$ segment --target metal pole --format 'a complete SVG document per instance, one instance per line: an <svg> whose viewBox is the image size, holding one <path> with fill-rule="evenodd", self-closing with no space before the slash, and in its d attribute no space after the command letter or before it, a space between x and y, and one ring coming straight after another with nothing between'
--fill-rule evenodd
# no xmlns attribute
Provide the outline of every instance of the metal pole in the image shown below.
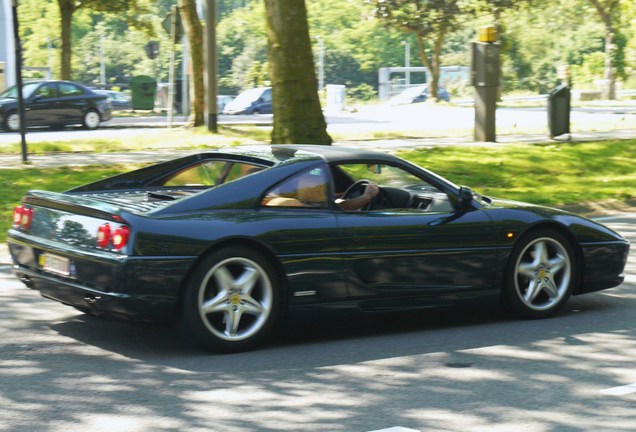
<svg viewBox="0 0 636 432"><path fill-rule="evenodd" d="M175 82L175 50L177 26L178 13L177 6L172 6L171 13L171 47L170 54L168 100L168 128L172 128L174 104Z"/></svg>
<svg viewBox="0 0 636 432"><path fill-rule="evenodd" d="M216 80L217 76L216 35L216 0L206 0L206 9L205 14L206 20L206 39L205 37L206 61L205 86L206 90L206 111L207 109L206 122L208 131L214 132L218 132L217 95L217 84Z"/></svg>
<svg viewBox="0 0 636 432"><path fill-rule="evenodd" d="M190 103L189 80L189 75L188 70L190 51L188 38L184 35L182 38L182 67L181 78L182 76L181 85L181 113L184 118L184 122L187 122L190 114Z"/></svg>
<svg viewBox="0 0 636 432"><path fill-rule="evenodd" d="M106 79L105 58L105 52L104 39L103 34L100 38L100 79L102 88L105 89L106 87Z"/></svg>
<svg viewBox="0 0 636 432"><path fill-rule="evenodd" d="M14 32L15 54L16 80L16 87L18 99L19 119L19 125L21 140L22 163L26 163L28 159L28 154L26 140L26 127L25 110L23 92L23 83L21 70L22 66L22 55L21 44L19 36L19 27L17 11L17 0L12 0L12 6L13 28Z"/></svg>
<svg viewBox="0 0 636 432"><path fill-rule="evenodd" d="M319 45L319 91L322 91L324 88L325 75L324 66L324 41L322 37L318 37Z"/></svg>
<svg viewBox="0 0 636 432"><path fill-rule="evenodd" d="M52 43L51 38L47 37L47 53L48 57L47 62L48 71L47 75L47 79L52 79Z"/></svg>
<svg viewBox="0 0 636 432"><path fill-rule="evenodd" d="M405 84L406 88L410 88L410 43L407 41L402 41L402 43L405 47L405 70L406 68L405 75Z"/></svg>

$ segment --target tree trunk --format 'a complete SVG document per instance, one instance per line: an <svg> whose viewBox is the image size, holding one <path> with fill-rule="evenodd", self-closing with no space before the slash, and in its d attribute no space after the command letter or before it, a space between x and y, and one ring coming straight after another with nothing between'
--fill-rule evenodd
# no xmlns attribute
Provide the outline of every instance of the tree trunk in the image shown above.
<svg viewBox="0 0 636 432"><path fill-rule="evenodd" d="M75 2L74 0L58 0L58 4L60 12L61 26L61 48L60 79L65 80L71 80L71 48L72 20L72 16L76 9Z"/></svg>
<svg viewBox="0 0 636 432"><path fill-rule="evenodd" d="M178 0L178 4L182 22L190 45L190 58L192 74L192 85L194 92L193 104L194 112L194 126L199 126L204 124L205 97L204 80L204 72L203 33L202 26L197 14L196 5L195 0ZM215 23L209 23L206 25L215 25Z"/></svg>
<svg viewBox="0 0 636 432"><path fill-rule="evenodd" d="M605 27L605 53L604 76L604 81L602 89L602 98L609 100L616 100L615 87L615 77L613 68L614 42L614 30L612 20L614 10L619 4L619 0L608 0L603 3L598 0L590 0L593 5L596 9Z"/></svg>
<svg viewBox="0 0 636 432"><path fill-rule="evenodd" d="M418 46L418 54L422 63L428 70L430 74L431 80L428 84L429 92L429 98L433 99L437 102L439 100L438 96L438 92L440 73L439 53L433 53L433 58L428 57L422 35L416 33L416 39ZM436 51L438 45L441 47L443 40L443 36L436 41Z"/></svg>
<svg viewBox="0 0 636 432"><path fill-rule="evenodd" d="M272 133L272 142L286 144L290 143L331 145L332 140L327 131L327 127L318 96L317 85L308 27L305 0L265 0L267 28L270 78L272 82L274 125Z"/></svg>

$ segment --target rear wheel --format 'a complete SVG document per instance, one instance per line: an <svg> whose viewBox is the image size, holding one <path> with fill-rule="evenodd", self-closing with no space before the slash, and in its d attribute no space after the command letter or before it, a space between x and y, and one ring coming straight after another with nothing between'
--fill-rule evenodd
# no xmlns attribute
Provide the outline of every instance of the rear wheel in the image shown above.
<svg viewBox="0 0 636 432"><path fill-rule="evenodd" d="M542 229L534 232L521 239L514 249L507 268L504 290L504 298L511 311L516 315L523 318L545 318L558 312L565 304L571 295L578 276L577 269L577 263L574 252L568 240L557 231L550 229Z"/></svg>
<svg viewBox="0 0 636 432"><path fill-rule="evenodd" d="M20 119L19 115L17 111L9 111L6 115L3 126L6 131L15 132L19 131L20 127Z"/></svg>
<svg viewBox="0 0 636 432"><path fill-rule="evenodd" d="M94 110L91 109L84 114L83 121L83 127L90 130L94 130L95 129L99 126L101 119L98 112Z"/></svg>
<svg viewBox="0 0 636 432"><path fill-rule="evenodd" d="M251 349L269 336L279 318L282 297L279 279L273 266L263 255L251 249L237 246L219 250L206 257L195 269L186 288L182 304L181 317L184 330L189 338L203 348L218 352L237 352Z"/></svg>

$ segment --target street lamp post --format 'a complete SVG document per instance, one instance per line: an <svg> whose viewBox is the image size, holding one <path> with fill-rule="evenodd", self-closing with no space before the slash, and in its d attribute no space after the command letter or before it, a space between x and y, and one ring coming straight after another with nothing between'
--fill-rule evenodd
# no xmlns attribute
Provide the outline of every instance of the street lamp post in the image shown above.
<svg viewBox="0 0 636 432"><path fill-rule="evenodd" d="M19 128L21 139L22 162L25 163L28 161L28 154L26 140L26 125L24 99L22 89L23 85L22 74L22 52L18 26L19 26L17 10L17 0L12 0L12 8L13 28L14 34L15 56L16 80L16 87L18 99L19 123Z"/></svg>
<svg viewBox="0 0 636 432"><path fill-rule="evenodd" d="M410 43L407 41L402 41L401 44L404 45L405 49L405 55L404 53L405 60L404 60L406 72L405 70L405 84L406 88L410 88Z"/></svg>
<svg viewBox="0 0 636 432"><path fill-rule="evenodd" d="M318 36L317 38L319 45L319 50L318 54L319 54L318 60L319 70L319 91L323 91L324 87L324 41L322 37Z"/></svg>
<svg viewBox="0 0 636 432"><path fill-rule="evenodd" d="M206 60L205 86L206 90L206 105L207 111L206 122L208 131L217 133L218 129L217 96L217 73L216 30L216 0L206 0L205 10L206 26L205 46Z"/></svg>
<svg viewBox="0 0 636 432"><path fill-rule="evenodd" d="M102 34L100 37L100 82L103 89L107 88L106 87L106 77L105 56L105 52L104 37Z"/></svg>

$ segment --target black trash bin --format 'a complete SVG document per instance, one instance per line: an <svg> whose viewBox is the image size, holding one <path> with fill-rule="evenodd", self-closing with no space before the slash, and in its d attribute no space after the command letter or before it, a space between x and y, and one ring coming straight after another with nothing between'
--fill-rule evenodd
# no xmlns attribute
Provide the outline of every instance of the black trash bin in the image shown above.
<svg viewBox="0 0 636 432"><path fill-rule="evenodd" d="M550 136L552 138L561 135L570 133L570 107L571 95L570 88L565 85L560 85L548 94L548 124Z"/></svg>

